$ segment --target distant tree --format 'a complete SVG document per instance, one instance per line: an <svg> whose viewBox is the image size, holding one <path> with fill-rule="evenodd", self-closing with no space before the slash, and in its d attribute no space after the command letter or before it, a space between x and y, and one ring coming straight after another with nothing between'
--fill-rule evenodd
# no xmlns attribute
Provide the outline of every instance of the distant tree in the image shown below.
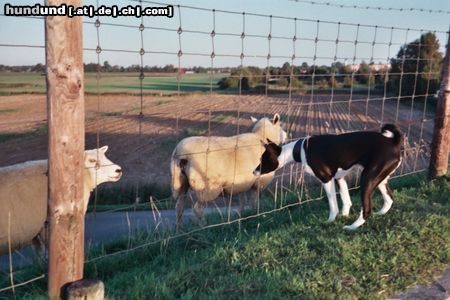
<svg viewBox="0 0 450 300"><path fill-rule="evenodd" d="M105 72L111 72L112 70L112 66L110 65L108 61L104 61L102 68L102 71Z"/></svg>
<svg viewBox="0 0 450 300"><path fill-rule="evenodd" d="M434 33L429 32L421 35L421 37L406 45L401 47L396 57L391 59L391 67L389 82L389 88L391 92L399 93L400 83L401 79L401 93L403 96L418 95L424 95L427 91L428 82L429 84L428 94L434 94L439 87L440 72L443 58L443 54L439 50L439 41ZM400 75L403 71L403 76Z"/></svg>
<svg viewBox="0 0 450 300"><path fill-rule="evenodd" d="M37 72L41 73L46 71L46 69L45 65L44 65L40 63L37 64L31 68L32 73L33 72Z"/></svg>
<svg viewBox="0 0 450 300"><path fill-rule="evenodd" d="M96 72L98 68L98 64L96 63L87 63L89 64L84 64L84 71L87 72Z"/></svg>
<svg viewBox="0 0 450 300"><path fill-rule="evenodd" d="M235 88L239 88L240 84L242 90L249 90L260 84L264 83L265 79L262 75L264 74L262 70L258 67L248 66L250 67L238 68L233 68L229 77L221 79L218 83L220 89ZM242 79L240 80L241 75Z"/></svg>
<svg viewBox="0 0 450 300"><path fill-rule="evenodd" d="M280 70L280 75L289 76L291 73L291 65L287 62L285 62L282 66Z"/></svg>
<svg viewBox="0 0 450 300"><path fill-rule="evenodd" d="M344 73L343 70L344 72L345 65L342 63L338 61L334 63L332 63L331 70L332 71L334 71L334 73L339 74Z"/></svg>
<svg viewBox="0 0 450 300"><path fill-rule="evenodd" d="M370 68L368 64L363 61L362 61L357 72L356 71L356 75L355 79L360 83L363 84L367 84L369 81Z"/></svg>
<svg viewBox="0 0 450 300"><path fill-rule="evenodd" d="M169 65L165 65L162 70L164 72L169 73L173 73L177 71L173 65L171 64L167 64Z"/></svg>
<svg viewBox="0 0 450 300"><path fill-rule="evenodd" d="M323 65L321 66L316 66L315 70L315 74L318 75L331 74L331 68L327 66Z"/></svg>

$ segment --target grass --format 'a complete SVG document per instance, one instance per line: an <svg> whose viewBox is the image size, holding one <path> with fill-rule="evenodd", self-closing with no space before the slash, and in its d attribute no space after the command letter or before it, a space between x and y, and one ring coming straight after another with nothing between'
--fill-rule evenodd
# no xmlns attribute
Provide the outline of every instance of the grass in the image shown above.
<svg viewBox="0 0 450 300"><path fill-rule="evenodd" d="M120 116L124 113L122 112L102 112L101 115L103 117L107 117Z"/></svg>
<svg viewBox="0 0 450 300"><path fill-rule="evenodd" d="M171 103L175 101L174 100L166 99L165 100L161 100L157 101L155 105L158 106Z"/></svg>
<svg viewBox="0 0 450 300"><path fill-rule="evenodd" d="M16 94L24 94L22 93L32 94L36 93L43 94L46 92L46 81L45 77L39 73L33 72L0 72L0 96L4 96Z"/></svg>
<svg viewBox="0 0 450 300"><path fill-rule="evenodd" d="M210 90L210 79L209 74L184 74L181 78L179 82L175 74L161 74L154 73L147 74L143 81L143 92L152 94L156 91L162 91L177 92L179 83L181 92L206 92ZM140 87L139 73L101 73L101 77L98 86L95 72L85 73L85 93L116 94L132 94L139 93ZM0 72L0 95L26 94L35 93L44 94L46 90L45 76L39 73L31 72ZM214 92L218 90L217 82L223 77L229 74L215 74L213 85Z"/></svg>
<svg viewBox="0 0 450 300"><path fill-rule="evenodd" d="M184 136L199 136L205 134L207 131L207 129L202 129L195 127L189 127L185 129L184 130Z"/></svg>
<svg viewBox="0 0 450 300"><path fill-rule="evenodd" d="M136 183L132 184L130 183L126 185L122 184L105 184L98 187L96 193L91 193L91 197L89 203L95 203L96 207L105 205L109 207L109 209L115 208L119 208L122 206L128 206L136 203L137 196L141 202L147 202L151 195L154 199L163 199L167 198L172 194L169 186L153 183ZM168 202L164 202L157 206L160 209L167 209Z"/></svg>
<svg viewBox="0 0 450 300"><path fill-rule="evenodd" d="M151 73L146 75L142 82L143 93L148 94L163 91L170 93L185 92L189 93L196 92L209 92L211 88L210 83L210 74L203 73L187 74L183 74L179 82L176 74L166 73ZM85 74L85 92L94 94L98 93L103 94L136 94L140 92L140 86L139 73L128 72L124 73L120 72L101 73L101 77L97 86L97 73L93 72L89 72ZM43 95L46 91L46 87L45 76L39 73L31 72L0 72L0 95L29 94L38 93ZM239 88L232 88L220 90L217 84L222 78L229 76L229 74L214 74L214 79L212 83L212 91L218 93L237 93ZM288 93L288 86L268 85L269 93ZM368 85L354 83L353 88L353 93L367 93ZM292 87L294 92L309 93L312 91L310 83L304 83L301 88ZM331 88L327 86L320 86L316 83L314 87L314 92L331 93ZM344 87L340 84L334 88L334 93L348 93L351 89ZM260 85L247 92L254 93L264 93L266 88L265 85ZM372 85L371 90L372 94L381 93Z"/></svg>
<svg viewBox="0 0 450 300"><path fill-rule="evenodd" d="M18 109L0 109L0 115L5 114L17 112L20 110Z"/></svg>
<svg viewBox="0 0 450 300"><path fill-rule="evenodd" d="M236 117L236 114L237 113L229 111L231 112L226 112L216 115L212 116L211 121L211 122L220 123L226 123L235 117Z"/></svg>
<svg viewBox="0 0 450 300"><path fill-rule="evenodd" d="M374 216L361 228L355 232L345 232L341 227L353 221L359 208L356 200L350 220L341 218L331 224L324 224L328 211L326 201L315 201L290 209L227 226L211 228L176 239L165 239L160 243L137 250L125 255L109 257L86 265L86 278L101 278L106 286L106 294L109 299L282 299L327 299L331 298L354 299L382 299L406 289L415 284L428 282L435 273L450 263L449 215L450 211L450 185L445 179L430 181L411 177L394 184L408 186L394 191L394 206L387 216ZM36 299L45 298L45 280L18 289L16 296L22 299ZM116 241L97 250L96 254L113 252L127 247L128 241ZM132 245L140 245L143 240L134 240ZM381 199L377 196L376 203L379 209ZM6 277L1 286L7 285Z"/></svg>
<svg viewBox="0 0 450 300"><path fill-rule="evenodd" d="M28 137L34 137L38 136L45 135L48 133L48 128L46 123L38 125L35 129L34 127L34 129L22 132L0 132L0 143L6 142L11 140L27 138Z"/></svg>

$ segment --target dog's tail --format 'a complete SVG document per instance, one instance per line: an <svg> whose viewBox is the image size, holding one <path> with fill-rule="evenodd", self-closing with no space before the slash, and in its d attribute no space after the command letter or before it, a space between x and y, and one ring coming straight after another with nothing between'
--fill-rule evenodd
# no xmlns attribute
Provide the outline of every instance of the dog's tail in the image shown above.
<svg viewBox="0 0 450 300"><path fill-rule="evenodd" d="M398 145L399 144L403 141L403 134L399 127L393 124L386 124L381 128L381 132L385 137L392 138L394 143L394 144Z"/></svg>

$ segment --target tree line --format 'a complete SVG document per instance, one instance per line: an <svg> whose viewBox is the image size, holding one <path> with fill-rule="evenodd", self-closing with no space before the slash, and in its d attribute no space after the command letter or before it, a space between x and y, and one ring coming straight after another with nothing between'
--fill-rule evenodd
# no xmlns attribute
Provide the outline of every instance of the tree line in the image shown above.
<svg viewBox="0 0 450 300"><path fill-rule="evenodd" d="M440 72L444 55L439 50L439 41L434 33L429 32L423 34L417 39L401 47L396 56L391 59L389 64L374 69L374 64L368 64L363 61L358 66L348 65L338 61L328 66L309 65L305 61L300 65L291 65L287 61L280 67L273 66L266 68L253 66L229 68L215 68L214 71L231 72L229 76L221 79L218 83L219 89L238 88L249 91L253 89L264 88L267 83L283 88L306 89L312 85L314 79L314 86L321 88L346 88L359 85L367 85L372 88L384 89L385 85L388 91L402 95L415 95L434 94L439 87ZM175 73L179 71L172 63L164 66L142 66L135 64L127 67L116 65L111 65L107 60L103 64L91 63L84 63L84 72L133 72L156 73ZM35 65L15 66L0 65L0 71L19 72L36 72L45 73L46 69L44 64L39 63ZM189 68L183 68L182 71L191 71L195 73L208 73L209 68L198 66Z"/></svg>
<svg viewBox="0 0 450 300"><path fill-rule="evenodd" d="M305 62L297 66L285 62L281 67L274 67L262 68L256 67L232 68L230 76L222 79L218 83L220 89L239 88L247 91L265 87L266 83L274 85L280 88L307 89L313 84L319 88L346 88L359 85L367 85L372 88L383 90L386 86L388 92L399 94L404 96L434 94L439 87L440 72L444 55L439 50L439 42L434 33L429 32L422 35L417 39L401 47L396 56L391 59L389 64L368 64L364 61L357 66L336 62L329 66L309 65Z"/></svg>

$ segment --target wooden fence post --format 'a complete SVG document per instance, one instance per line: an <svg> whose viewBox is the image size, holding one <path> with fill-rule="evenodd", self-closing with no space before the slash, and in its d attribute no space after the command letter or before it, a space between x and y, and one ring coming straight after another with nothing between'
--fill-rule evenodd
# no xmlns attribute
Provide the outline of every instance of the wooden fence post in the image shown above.
<svg viewBox="0 0 450 300"><path fill-rule="evenodd" d="M82 17L71 18L64 16L49 16L45 18L46 41L47 102L48 125L49 185L49 201L48 218L50 226L49 253L49 270L48 291L51 299L59 299L64 286L83 277L84 253L83 177L84 165L85 130L84 123L84 81L82 51ZM45 5L60 5L64 3L78 7L82 5L82 0L47 0Z"/></svg>
<svg viewBox="0 0 450 300"><path fill-rule="evenodd" d="M439 94L437 102L433 138L431 148L431 154L429 172L431 177L434 178L446 175L449 161L450 141L450 75L449 71L450 67L450 34L448 34L448 39L446 48L446 52L443 64L441 76L441 82Z"/></svg>

